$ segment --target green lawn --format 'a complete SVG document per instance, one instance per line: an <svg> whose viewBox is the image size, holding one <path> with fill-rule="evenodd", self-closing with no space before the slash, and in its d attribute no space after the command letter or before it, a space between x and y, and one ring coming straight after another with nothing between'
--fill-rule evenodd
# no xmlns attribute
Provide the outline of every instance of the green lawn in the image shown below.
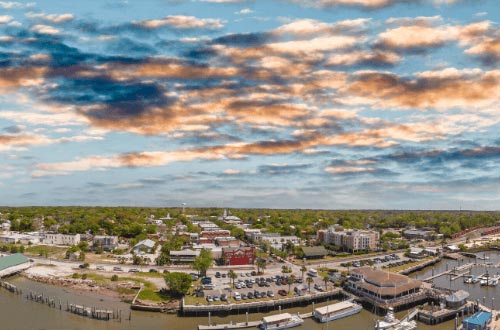
<svg viewBox="0 0 500 330"><path fill-rule="evenodd" d="M50 257L57 256L64 256L65 252L66 252L67 248L61 247L36 245L38 246L27 246L26 245L24 254L26 255L39 256L44 256L46 252L46 254Z"/></svg>

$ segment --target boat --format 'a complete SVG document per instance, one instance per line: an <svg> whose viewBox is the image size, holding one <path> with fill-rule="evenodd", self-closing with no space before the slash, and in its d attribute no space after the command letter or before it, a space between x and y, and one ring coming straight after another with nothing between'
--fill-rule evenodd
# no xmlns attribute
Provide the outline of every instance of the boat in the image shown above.
<svg viewBox="0 0 500 330"><path fill-rule="evenodd" d="M477 276L473 276L471 279L471 283L474 284L479 282L479 278Z"/></svg>
<svg viewBox="0 0 500 330"><path fill-rule="evenodd" d="M265 317L262 318L262 322L259 327L262 330L271 330L286 329L299 326L305 321L297 314L283 313L279 314Z"/></svg>
<svg viewBox="0 0 500 330"><path fill-rule="evenodd" d="M469 284L473 283L472 282L472 278L474 278L470 275L466 276L464 278L464 283Z"/></svg>
<svg viewBox="0 0 500 330"><path fill-rule="evenodd" d="M492 286L493 287L498 285L499 280L498 279L494 279L489 282L489 286Z"/></svg>
<svg viewBox="0 0 500 330"><path fill-rule="evenodd" d="M331 321L352 315L361 312L362 306L350 301L344 301L315 309L313 315L316 320L322 323Z"/></svg>
<svg viewBox="0 0 500 330"><path fill-rule="evenodd" d="M375 330L413 330L417 328L417 324L414 320L410 320L411 315L415 316L415 311L410 314L406 317L401 320L395 318L393 307L389 307L386 315L383 320L377 320L375 326Z"/></svg>

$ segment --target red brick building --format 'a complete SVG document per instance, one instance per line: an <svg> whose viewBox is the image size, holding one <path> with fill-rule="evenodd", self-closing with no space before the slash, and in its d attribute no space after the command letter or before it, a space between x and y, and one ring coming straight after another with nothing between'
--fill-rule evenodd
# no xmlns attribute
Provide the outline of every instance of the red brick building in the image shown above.
<svg viewBox="0 0 500 330"><path fill-rule="evenodd" d="M250 247L240 247L236 248L222 248L222 257L224 265L246 265L253 264L255 259L254 249Z"/></svg>
<svg viewBox="0 0 500 330"><path fill-rule="evenodd" d="M199 237L199 243L202 244L210 244L215 243L215 238L220 237L230 237L230 231L228 230L216 230L212 231L202 231Z"/></svg>

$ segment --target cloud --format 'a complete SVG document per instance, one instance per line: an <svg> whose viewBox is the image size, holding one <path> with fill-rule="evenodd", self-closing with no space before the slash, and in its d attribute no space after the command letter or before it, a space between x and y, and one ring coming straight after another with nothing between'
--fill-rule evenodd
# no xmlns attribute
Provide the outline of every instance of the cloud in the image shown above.
<svg viewBox="0 0 500 330"><path fill-rule="evenodd" d="M46 25L40 24L38 24L31 27L31 30L37 33L51 35L56 35L60 33L60 30L54 27Z"/></svg>
<svg viewBox="0 0 500 330"><path fill-rule="evenodd" d="M68 22L73 20L74 19L74 15L69 13L61 14L52 14L38 13L30 12L26 14L26 18L27 17L31 19L37 19L47 21L52 23L57 24Z"/></svg>
<svg viewBox="0 0 500 330"><path fill-rule="evenodd" d="M391 6L402 3L412 3L419 4L422 0L287 0L291 2L299 4L303 6L319 8L331 8L339 6L352 7L358 7L368 9L378 9ZM433 3L438 5L441 4L446 4L450 5L461 0L428 0L427 2Z"/></svg>
<svg viewBox="0 0 500 330"><path fill-rule="evenodd" d="M245 8L240 10L236 12L235 13L235 14L242 15L247 15L255 12L249 8Z"/></svg>
<svg viewBox="0 0 500 330"><path fill-rule="evenodd" d="M414 77L401 77L391 73L370 71L359 72L352 76L345 93L361 97L356 102L374 105L378 107L390 107L428 109L430 108L447 109L453 108L490 106L497 102L497 96L500 92L500 70L488 71L447 68L447 69L423 72L418 74Z"/></svg>
<svg viewBox="0 0 500 330"><path fill-rule="evenodd" d="M259 166L257 170L259 174L272 175L272 176L277 175L285 175L296 174L304 170L311 168L313 164L268 164Z"/></svg>
<svg viewBox="0 0 500 330"><path fill-rule="evenodd" d="M13 18L12 16L6 15L1 15L0 18L0 24L6 24L10 22Z"/></svg>
<svg viewBox="0 0 500 330"><path fill-rule="evenodd" d="M0 7L1 7L5 9L24 8L28 8L33 7L35 6L35 2L24 3L8 1L0 1Z"/></svg>
<svg viewBox="0 0 500 330"><path fill-rule="evenodd" d="M221 19L203 18L198 18L193 16L175 15L171 15L165 17L161 19L147 20L142 21L134 22L134 25L144 28L149 29L155 29L166 26L169 27L182 30L187 29L203 29L216 30L220 29L224 27L224 23Z"/></svg>

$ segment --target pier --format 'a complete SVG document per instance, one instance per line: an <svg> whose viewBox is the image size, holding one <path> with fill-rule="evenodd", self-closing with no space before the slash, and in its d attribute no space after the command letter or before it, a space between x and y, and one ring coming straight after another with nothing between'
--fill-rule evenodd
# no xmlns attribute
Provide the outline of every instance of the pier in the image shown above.
<svg viewBox="0 0 500 330"><path fill-rule="evenodd" d="M239 322L233 323L233 322L226 324L216 324L202 325L198 325L198 330L215 330L234 329L238 329L255 328L260 326L262 322L260 321L248 321L248 313L246 314L247 320L246 322ZM308 313L298 314L300 318L304 319L308 318L312 318L313 314L314 313L310 312ZM210 317L209 319L209 324L210 322Z"/></svg>
<svg viewBox="0 0 500 330"><path fill-rule="evenodd" d="M470 272L471 268L475 265L472 263L466 263L466 264L446 270L437 274L434 274L427 278L423 279L423 281L428 282L430 282L436 278L446 275L453 275L450 280L455 280L465 275Z"/></svg>
<svg viewBox="0 0 500 330"><path fill-rule="evenodd" d="M254 311L261 312L284 308L286 306L290 306L304 304L314 304L314 302L323 301L333 298L343 296L341 289L334 289L334 290L323 292L319 292L312 294L287 298L277 299L262 301L248 302L228 304L208 305L185 305L183 299L181 308L182 312L182 315L217 313L221 313L225 314L230 313L240 313L250 311Z"/></svg>

